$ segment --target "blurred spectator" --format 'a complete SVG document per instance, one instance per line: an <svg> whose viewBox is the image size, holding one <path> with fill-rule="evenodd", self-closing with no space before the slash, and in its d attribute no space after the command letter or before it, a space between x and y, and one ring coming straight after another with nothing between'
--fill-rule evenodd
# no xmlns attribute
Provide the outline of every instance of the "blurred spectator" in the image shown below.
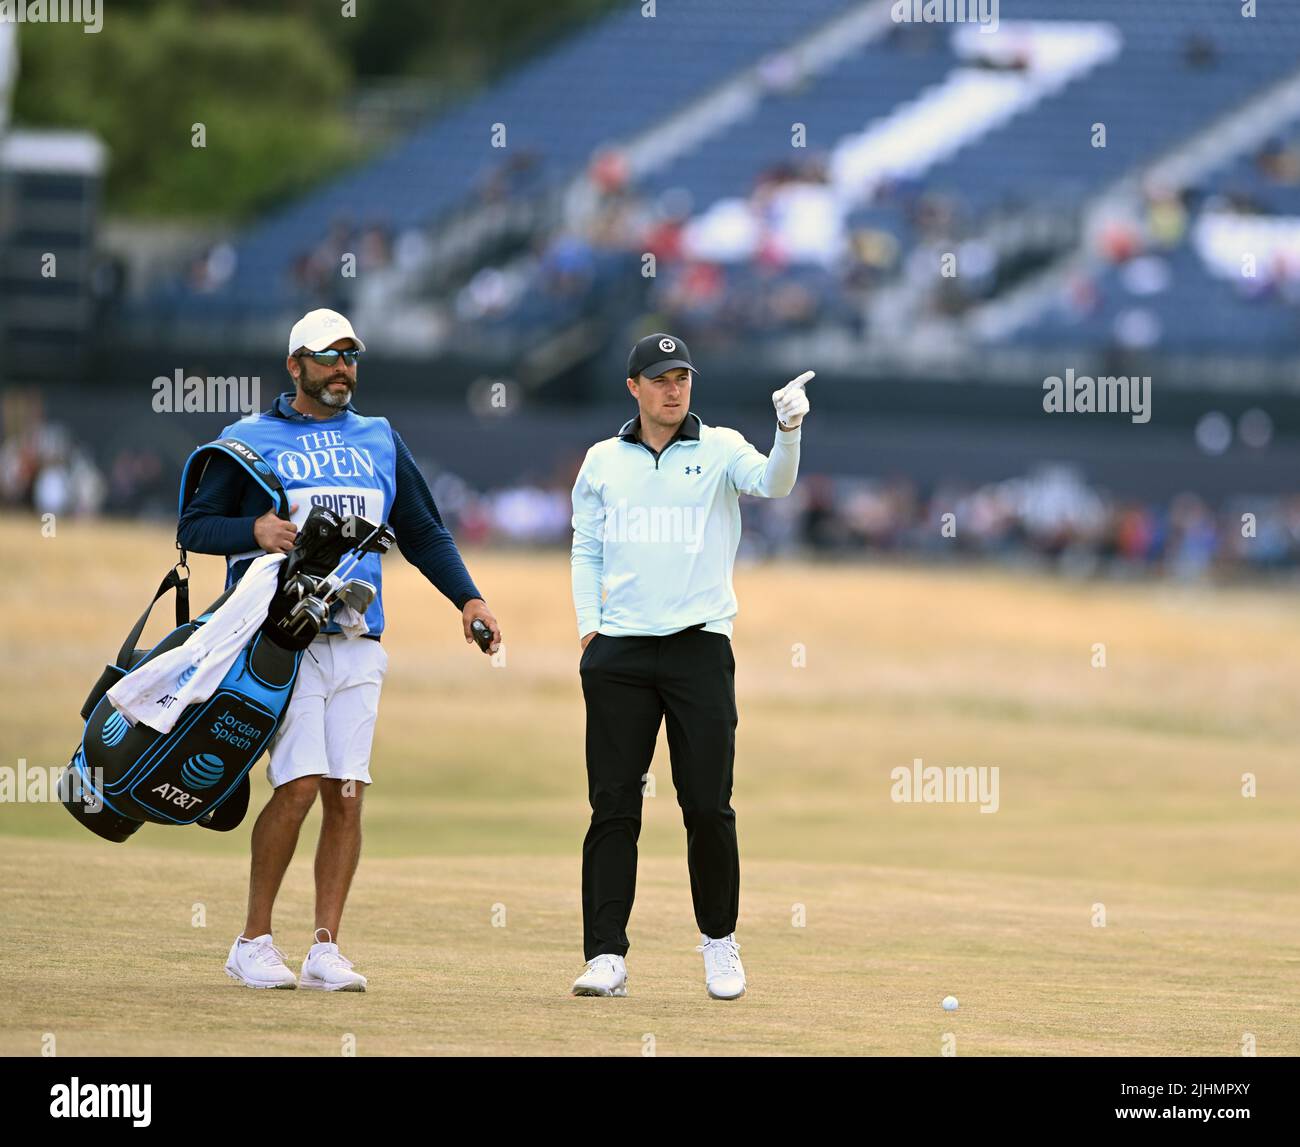
<svg viewBox="0 0 1300 1147"><path fill-rule="evenodd" d="M1157 247L1170 248L1177 246L1185 237L1188 225L1188 212L1182 196L1154 188L1147 196L1147 228L1153 242Z"/></svg>
<svg viewBox="0 0 1300 1147"><path fill-rule="evenodd" d="M1183 55L1184 61L1189 68L1200 70L1211 68L1218 62L1218 52L1214 41L1207 35L1200 33L1193 33L1185 39L1183 49Z"/></svg>
<svg viewBox="0 0 1300 1147"><path fill-rule="evenodd" d="M1293 186L1300 185L1300 146L1295 141L1273 140L1264 146L1256 156L1255 164L1257 169L1269 182L1283 186Z"/></svg>
<svg viewBox="0 0 1300 1147"><path fill-rule="evenodd" d="M39 424L24 433L7 438L0 446L0 497L5 505L30 509L39 514L86 516L98 514L105 504L106 487L102 475L85 450L73 442L66 429L59 424Z"/></svg>
<svg viewBox="0 0 1300 1147"><path fill-rule="evenodd" d="M1161 574L1184 581L1253 573L1300 573L1300 495L1234 500L1216 509L1190 491L1163 503L1114 498L1088 485L1072 467L1044 466L1020 477L984 484L940 483L927 492L905 477L867 479L807 473L787 500L742 499L746 525L745 560L784 555L850 558L871 554L918 559L1045 564L1065 574ZM0 501L38 513L169 518L174 512L176 464L148 448L121 449L113 456L106 481L87 454L59 425L42 425L0 443ZM456 475L425 464L443 518L465 545L567 546L571 539L571 483L579 459L571 459L565 472L491 491L476 491ZM1251 529L1243 529L1243 514L1250 514Z"/></svg>
<svg viewBox="0 0 1300 1147"><path fill-rule="evenodd" d="M159 505L170 505L175 475L155 451L144 449L121 449L115 456L109 468L107 507L113 512L131 516L138 516L156 511Z"/></svg>
<svg viewBox="0 0 1300 1147"><path fill-rule="evenodd" d="M233 277L237 266L237 253L230 243L223 241L215 244L190 264L189 284L195 291L206 294L218 291Z"/></svg>
<svg viewBox="0 0 1300 1147"><path fill-rule="evenodd" d="M1185 492L1165 504L1114 499L1089 486L1073 468L1052 464L1017 478L980 485L941 483L927 494L908 478L868 479L806 474L787 500L741 499L746 523L745 560L784 555L850 558L873 554L906 558L1044 564L1066 574L1158 574L1184 580L1258 572L1300 571L1300 497L1259 499L1214 510L1199 496ZM568 546L571 539L569 475L477 494L455 476L442 474L433 485L435 496L451 528L469 544ZM1243 534L1241 514L1254 514L1254 537Z"/></svg>

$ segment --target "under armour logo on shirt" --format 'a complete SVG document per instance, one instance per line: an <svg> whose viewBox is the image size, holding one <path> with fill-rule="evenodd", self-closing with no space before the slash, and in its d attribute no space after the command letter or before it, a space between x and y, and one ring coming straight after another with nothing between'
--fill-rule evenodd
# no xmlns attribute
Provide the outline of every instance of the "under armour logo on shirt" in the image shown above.
<svg viewBox="0 0 1300 1147"><path fill-rule="evenodd" d="M685 474L690 475L691 473L700 474L702 469L698 464L694 467L687 465L685 468Z"/></svg>

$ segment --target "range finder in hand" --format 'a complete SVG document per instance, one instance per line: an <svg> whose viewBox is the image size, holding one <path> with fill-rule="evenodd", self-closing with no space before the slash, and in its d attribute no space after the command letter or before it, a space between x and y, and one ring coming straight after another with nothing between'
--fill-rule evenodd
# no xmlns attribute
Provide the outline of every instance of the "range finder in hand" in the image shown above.
<svg viewBox="0 0 1300 1147"><path fill-rule="evenodd" d="M492 631L481 619L474 619L471 624L471 632L479 647L484 653L488 653L493 637Z"/></svg>

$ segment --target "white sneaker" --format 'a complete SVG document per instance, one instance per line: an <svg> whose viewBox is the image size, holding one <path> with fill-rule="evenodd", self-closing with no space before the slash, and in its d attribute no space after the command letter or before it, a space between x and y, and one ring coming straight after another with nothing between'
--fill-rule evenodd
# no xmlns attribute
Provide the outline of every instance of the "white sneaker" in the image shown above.
<svg viewBox="0 0 1300 1147"><path fill-rule="evenodd" d="M337 944L330 942L318 942L311 947L303 964L300 985L304 989L331 991L348 991L365 992L368 980L362 975L352 970L354 964L340 954ZM328 930L318 928L315 937L324 931L328 939L330 934Z"/></svg>
<svg viewBox="0 0 1300 1147"><path fill-rule="evenodd" d="M732 934L726 937L714 939L701 935L701 944L695 950L703 953L708 994L711 998L727 1000L736 999L744 995L746 991L745 973L739 955L739 946Z"/></svg>
<svg viewBox="0 0 1300 1147"><path fill-rule="evenodd" d="M283 953L273 945L271 934L265 934L251 939L245 939L242 935L233 943L225 968L226 974L246 987L260 989L295 989L297 985L296 977L284 961Z"/></svg>
<svg viewBox="0 0 1300 1147"><path fill-rule="evenodd" d="M627 995L627 983L628 977L624 957L613 954L601 954L587 962L586 969L573 984L572 992L574 996L622 997Z"/></svg>

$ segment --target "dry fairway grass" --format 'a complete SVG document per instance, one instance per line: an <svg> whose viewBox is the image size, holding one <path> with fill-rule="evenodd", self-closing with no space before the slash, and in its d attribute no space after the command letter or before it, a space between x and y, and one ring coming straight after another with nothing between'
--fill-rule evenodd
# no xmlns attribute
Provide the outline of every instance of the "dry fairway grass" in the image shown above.
<svg viewBox="0 0 1300 1147"><path fill-rule="evenodd" d="M390 662L367 807L365 853L345 922L345 949L372 980L365 996L245 992L225 979L220 964L242 921L249 822L230 835L147 826L124 847L92 839L55 805L0 804L0 957L6 966L0 1053L34 1054L51 1031L61 1054L338 1054L350 1033L360 1054L634 1054L653 1036L658 1054L937 1054L948 1031L962 1054L1236 1055L1247 1032L1264 1055L1300 1053L1300 1024L1291 1008L1300 967L1300 787L1294 683L1300 676L1300 620L1288 593L1079 584L1006 573L781 565L739 571L738 682L741 709L736 802L743 860L741 937L752 992L734 1005L705 999L686 882L683 835L660 743L657 795L647 801L627 1000L574 1000L565 993L580 964L578 850L585 823L581 701L564 554L470 553L468 563L508 631L504 668L462 644L455 612L400 557L386 563ZM5 764L61 765L77 741L79 701L165 567L170 541L159 529L66 523L48 540L31 520L7 518L0 535L12 578L0 692ZM929 764L998 766L1000 809L891 802L889 770L918 758ZM277 908L277 941L300 960L310 930L312 817ZM219 562L195 560L197 601L219 590ZM1089 666L1096 642L1106 644L1107 669ZM937 1003L951 991L963 1004L951 1017ZM1240 795L1245 772L1257 776L1258 797ZM1106 927L1093 927L1093 905L1105 904ZM806 667L791 667L795 644L805 647ZM259 766L254 803L267 792Z"/></svg>

